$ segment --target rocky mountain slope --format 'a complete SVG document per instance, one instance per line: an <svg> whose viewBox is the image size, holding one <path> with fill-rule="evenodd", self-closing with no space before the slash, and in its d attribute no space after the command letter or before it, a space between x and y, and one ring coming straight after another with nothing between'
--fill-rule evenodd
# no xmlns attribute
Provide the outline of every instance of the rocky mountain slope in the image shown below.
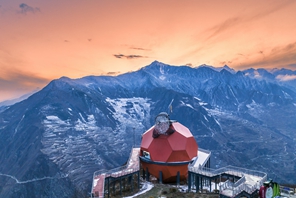
<svg viewBox="0 0 296 198"><path fill-rule="evenodd" d="M264 171L268 173L270 177L279 182L290 183L296 183L295 177L296 167L296 132L296 89L293 79L287 80L282 79L295 75L291 70L276 70L270 71L253 69L236 72L227 67L217 69L207 66L193 68L185 66L175 67L155 61L149 65L135 72L128 73L114 77L108 76L89 76L79 79L71 79L64 77L53 81L40 91L34 94L27 99L8 107L4 107L0 115L0 197L86 197L90 189L93 172L103 168L109 169L123 164L127 159L133 144L140 144L140 135L154 124L154 118L159 112L166 111L172 106L171 119L175 119L189 128L195 137L200 147L211 150L212 154L211 164L214 168L226 165L232 165Z"/></svg>

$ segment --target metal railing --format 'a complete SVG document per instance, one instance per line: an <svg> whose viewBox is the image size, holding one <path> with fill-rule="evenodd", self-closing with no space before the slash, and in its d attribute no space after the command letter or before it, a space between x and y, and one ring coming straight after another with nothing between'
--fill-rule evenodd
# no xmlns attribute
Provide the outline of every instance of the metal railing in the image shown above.
<svg viewBox="0 0 296 198"><path fill-rule="evenodd" d="M238 180L238 181L233 184L233 188L234 186L235 188L246 182L246 177L244 176L242 177Z"/></svg>
<svg viewBox="0 0 296 198"><path fill-rule="evenodd" d="M207 176L212 177L226 173L232 175L242 177L243 175L244 174L240 171L236 169L236 167L227 166L222 168L216 169L209 168L207 167L203 167L200 165L199 167L195 167L189 166L188 169L189 171L200 174Z"/></svg>
<svg viewBox="0 0 296 198"><path fill-rule="evenodd" d="M98 176L102 174L106 174L106 177L110 176L114 177L118 177L124 175L124 173L131 173L135 172L139 170L139 166L138 166L135 168L129 168L129 162L132 160L133 150L137 148L133 148L130 154L129 158L127 162L128 163L124 165L113 169L107 170L105 169L94 172L93 177L93 179ZM138 157L136 160L139 161ZM124 170L128 168L130 169L126 170Z"/></svg>
<svg viewBox="0 0 296 198"><path fill-rule="evenodd" d="M130 153L129 158L127 162L128 163L124 165L110 170L103 169L98 171L95 171L93 175L93 181L98 177L103 174L105 175L105 178L112 177L117 178L126 175L134 173L138 171L139 171L140 167L139 166L139 158L137 157L133 159L134 150L138 148L140 149L138 151L136 150L135 152L139 152L141 148L137 147L133 147ZM130 167L130 163L131 161L135 161L137 165L136 167ZM93 189L94 187L92 183L92 189L91 194L93 194ZM105 196L103 195L99 195L99 198ZM104 182L103 180L103 184L104 186Z"/></svg>
<svg viewBox="0 0 296 198"><path fill-rule="evenodd" d="M231 166L227 166L222 168L216 169L208 168L201 165L198 167L194 167L193 164L189 164L188 169L189 171L200 174L205 176L212 177L220 175L225 174L241 177L238 181L234 183L228 180L227 180L221 185L220 186L220 193L224 194L223 193L223 190L229 189L232 193L232 197L237 195L243 191L245 191L250 194L252 194L255 190L260 188L260 186L264 184L262 183L267 180L267 174L263 172L254 170ZM245 175L250 175L258 177L259 179L254 185L249 184L247 186L246 181L247 181Z"/></svg>
<svg viewBox="0 0 296 198"><path fill-rule="evenodd" d="M263 177L267 174L266 173L254 170L251 170L243 168L231 166L228 166L217 169L209 168L200 166L198 167L194 167L191 165L189 165L188 168L189 171L196 173L203 173L207 176L214 176L219 175L225 173L231 174L232 175L241 177L245 174L251 175L259 177Z"/></svg>
<svg viewBox="0 0 296 198"><path fill-rule="evenodd" d="M220 192L224 190L232 187L233 185L233 184L230 180L226 180L224 183L219 186L219 188Z"/></svg>
<svg viewBox="0 0 296 198"><path fill-rule="evenodd" d="M233 190L233 196L237 195L243 191L245 191L250 194L251 194L261 187L263 184L267 179L267 174L264 175L266 176L261 177L261 179L259 180L254 184L250 186L245 183L242 184Z"/></svg>

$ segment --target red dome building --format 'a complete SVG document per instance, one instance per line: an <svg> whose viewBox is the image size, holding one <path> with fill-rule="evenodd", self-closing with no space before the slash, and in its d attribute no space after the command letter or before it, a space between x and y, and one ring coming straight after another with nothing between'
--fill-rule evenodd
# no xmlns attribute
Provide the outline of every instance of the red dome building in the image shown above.
<svg viewBox="0 0 296 198"><path fill-rule="evenodd" d="M155 125L152 127L142 135L142 139L140 151L140 158L143 170L148 174L153 175L161 181L166 182L175 182L177 179L184 180L187 178L188 170L188 164L197 156L198 150L198 146L196 142L189 129L178 122L169 120L168 114L164 113L160 113L155 120Z"/></svg>

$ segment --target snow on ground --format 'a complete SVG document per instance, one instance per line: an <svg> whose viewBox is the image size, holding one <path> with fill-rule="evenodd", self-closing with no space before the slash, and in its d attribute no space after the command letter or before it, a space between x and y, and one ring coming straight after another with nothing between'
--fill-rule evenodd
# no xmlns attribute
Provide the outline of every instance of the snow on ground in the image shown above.
<svg viewBox="0 0 296 198"><path fill-rule="evenodd" d="M98 179L94 179L93 184L93 188L96 187L97 183L98 182L100 178L96 178Z"/></svg>
<svg viewBox="0 0 296 198"><path fill-rule="evenodd" d="M144 182L142 188L139 190L141 191L133 195L128 197L123 197L126 198L132 198L145 193L153 188L154 186L152 183L148 182Z"/></svg>
<svg viewBox="0 0 296 198"><path fill-rule="evenodd" d="M71 123L71 120L61 120L58 116L54 115L47 115L43 122L45 130L43 134L42 141L43 149L42 147L41 152L48 156L50 160L59 166L62 171L73 175L76 174L83 175L80 173L89 169L89 167L102 164L104 160L98 153L98 149L102 147L100 145L102 142L101 135L100 131L105 131L107 132L111 129L105 128L100 128L96 125L96 121L93 115L87 115L86 119L78 118L75 123ZM96 141L96 144L92 143Z"/></svg>
<svg viewBox="0 0 296 198"><path fill-rule="evenodd" d="M146 98L136 97L132 97L134 98L120 98L114 99L106 98L106 100L114 109L116 113L113 114L114 119L115 119L120 123L124 123L124 125L129 126L135 126L135 123L139 125L138 127L144 127L142 124L143 120L147 120L150 114L150 99ZM123 128L125 127L123 126L119 126Z"/></svg>
<svg viewBox="0 0 296 198"><path fill-rule="evenodd" d="M84 118L82 121L79 119L75 122L75 126L74 127L76 131L92 131L99 130L99 129L96 124L96 119L95 121L94 115L88 115L87 122Z"/></svg>
<svg viewBox="0 0 296 198"><path fill-rule="evenodd" d="M201 99L197 97L195 97L193 98L199 101L201 101Z"/></svg>
<svg viewBox="0 0 296 198"><path fill-rule="evenodd" d="M162 75L158 78L161 80L165 80L167 78L163 75Z"/></svg>

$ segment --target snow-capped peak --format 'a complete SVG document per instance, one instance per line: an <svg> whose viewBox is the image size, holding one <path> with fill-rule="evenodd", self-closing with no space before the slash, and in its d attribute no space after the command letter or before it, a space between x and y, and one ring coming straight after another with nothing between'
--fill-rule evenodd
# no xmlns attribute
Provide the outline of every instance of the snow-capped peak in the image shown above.
<svg viewBox="0 0 296 198"><path fill-rule="evenodd" d="M204 64L201 65L195 68L204 67L211 68L211 69L216 71L219 72L223 70L223 69L228 71L229 72L233 74L237 73L236 72L235 70L226 65L225 65L222 67L216 67Z"/></svg>

